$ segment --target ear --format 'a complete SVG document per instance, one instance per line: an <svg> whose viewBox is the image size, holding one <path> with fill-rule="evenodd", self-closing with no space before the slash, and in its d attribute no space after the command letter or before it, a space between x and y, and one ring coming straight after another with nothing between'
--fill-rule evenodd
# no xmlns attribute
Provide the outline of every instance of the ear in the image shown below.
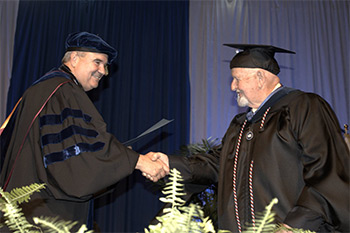
<svg viewBox="0 0 350 233"><path fill-rule="evenodd" d="M79 61L79 57L77 52L73 51L70 56L70 61L69 61L71 66L74 68L78 62Z"/></svg>
<svg viewBox="0 0 350 233"><path fill-rule="evenodd" d="M260 70L257 71L258 82L258 86L261 90L264 86L266 81L266 77L264 72Z"/></svg>

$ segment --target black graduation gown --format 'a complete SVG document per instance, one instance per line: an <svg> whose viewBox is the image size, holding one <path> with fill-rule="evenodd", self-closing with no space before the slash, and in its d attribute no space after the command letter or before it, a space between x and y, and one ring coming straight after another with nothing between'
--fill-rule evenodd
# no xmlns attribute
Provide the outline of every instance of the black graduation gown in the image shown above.
<svg viewBox="0 0 350 233"><path fill-rule="evenodd" d="M189 185L192 190L200 191L207 184L218 182L218 213L219 229L226 229L234 232L238 231L238 220L243 230L246 222L251 223L255 213L263 211L273 198L278 198L279 203L272 208L276 213L276 221L285 223L295 228L301 228L321 232L333 231L350 232L349 221L349 152L343 139L337 118L328 104L319 95L284 88L268 100L252 119L245 123L240 142L240 147L235 166L235 156L239 135L246 118L246 113L237 115L232 121L224 137L220 146L208 154L195 156L191 158L176 156L170 156L170 166L178 168L185 179L186 183L203 185L197 187ZM237 178L234 183L234 169Z"/></svg>
<svg viewBox="0 0 350 233"><path fill-rule="evenodd" d="M137 162L139 154L122 145L115 137L106 131L106 124L81 86L75 83L73 75L60 71L56 71L50 78L44 78L39 82L27 89L20 104L11 120L11 132L6 132L6 127L4 133L10 135L4 163L1 173L0 182L1 187L7 186L6 191L36 183L47 183L46 189L34 194L29 203L25 203L21 206L28 220L35 216L57 216L65 220L79 221L78 225L87 223L89 207L89 201L94 194L114 184L133 172ZM56 91L44 106L44 103L54 90ZM43 108L38 117L34 118L41 107ZM14 162L18 153L18 161ZM13 169L11 179L8 178Z"/></svg>

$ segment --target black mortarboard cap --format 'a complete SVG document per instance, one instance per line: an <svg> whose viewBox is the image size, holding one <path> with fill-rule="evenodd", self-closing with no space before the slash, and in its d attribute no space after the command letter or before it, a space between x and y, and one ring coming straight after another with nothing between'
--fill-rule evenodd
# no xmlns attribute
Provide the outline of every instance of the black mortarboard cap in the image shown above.
<svg viewBox="0 0 350 233"><path fill-rule="evenodd" d="M276 52L283 53L290 53L295 54L295 52L276 47L269 45L245 44L225 44L223 45L243 50L237 54L233 57L230 63L230 69L237 67L246 68L261 68L266 70L272 73L277 75L280 71L279 65L275 59L274 56Z"/></svg>
<svg viewBox="0 0 350 233"><path fill-rule="evenodd" d="M106 54L108 55L108 64L112 63L113 61L117 56L117 51L97 35L87 32L79 32L75 33L69 34L66 40L66 51L77 51L94 52Z"/></svg>

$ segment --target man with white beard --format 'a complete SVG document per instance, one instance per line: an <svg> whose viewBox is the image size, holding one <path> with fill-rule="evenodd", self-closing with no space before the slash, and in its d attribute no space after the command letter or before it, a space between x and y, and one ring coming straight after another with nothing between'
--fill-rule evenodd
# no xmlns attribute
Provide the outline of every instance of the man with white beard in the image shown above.
<svg viewBox="0 0 350 233"><path fill-rule="evenodd" d="M218 183L217 209L218 213L218 228L235 232L242 232L246 223L255 223L256 213L263 211L273 198L278 198L278 204L273 207L276 222L288 227L297 228L319 232L350 232L349 221L349 151L342 136L338 120L328 103L318 95L283 86L278 76L280 69L274 57L275 52L294 53L290 51L271 46L259 45L246 45L228 44L228 46L244 50L233 57L230 63L232 78L231 90L237 92L237 101L239 106L248 106L249 110L234 117L220 145L208 153L187 157L162 155L161 159L172 168L177 168L184 178L188 193L197 193L204 190L213 183Z"/></svg>

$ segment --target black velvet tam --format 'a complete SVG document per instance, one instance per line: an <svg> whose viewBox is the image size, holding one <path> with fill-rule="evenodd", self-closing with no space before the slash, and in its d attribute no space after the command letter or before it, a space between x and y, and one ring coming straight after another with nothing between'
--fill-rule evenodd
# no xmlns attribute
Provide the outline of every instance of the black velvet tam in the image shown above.
<svg viewBox="0 0 350 233"><path fill-rule="evenodd" d="M283 53L290 53L295 54L295 52L276 47L269 45L244 44L243 44L225 44L223 45L243 50L234 56L230 63L230 69L237 67L246 68L261 68L266 70L276 75L280 72L280 68L277 62L274 57L276 52Z"/></svg>
<svg viewBox="0 0 350 233"><path fill-rule="evenodd" d="M69 34L66 40L66 51L77 51L94 52L106 54L108 55L108 64L112 63L113 61L117 56L117 51L97 35L87 32L79 32L75 33Z"/></svg>

